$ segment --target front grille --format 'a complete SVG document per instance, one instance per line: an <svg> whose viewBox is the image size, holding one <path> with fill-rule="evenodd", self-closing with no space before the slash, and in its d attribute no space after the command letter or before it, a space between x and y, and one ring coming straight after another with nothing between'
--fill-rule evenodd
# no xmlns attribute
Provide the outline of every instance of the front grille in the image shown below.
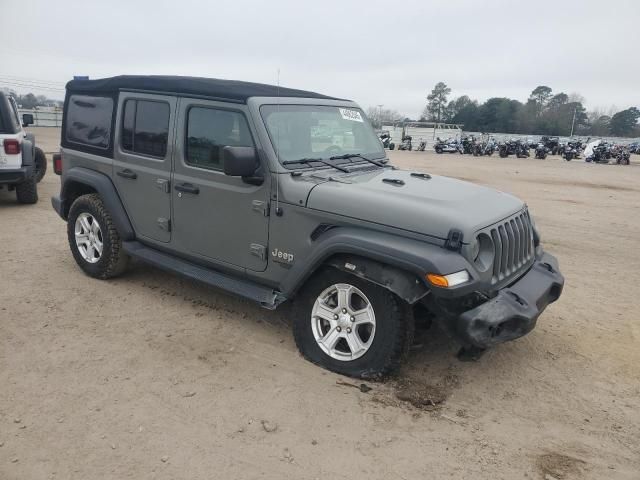
<svg viewBox="0 0 640 480"><path fill-rule="evenodd" d="M514 216L502 223L494 226L490 228L490 235L493 241L494 247L494 258L492 282L494 284L512 276L531 263L534 257L535 253L533 238L533 230L528 212L526 210L521 213Z"/></svg>

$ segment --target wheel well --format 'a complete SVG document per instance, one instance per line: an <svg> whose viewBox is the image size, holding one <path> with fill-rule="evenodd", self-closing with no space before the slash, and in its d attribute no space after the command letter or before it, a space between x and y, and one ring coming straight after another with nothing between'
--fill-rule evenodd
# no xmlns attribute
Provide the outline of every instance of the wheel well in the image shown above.
<svg viewBox="0 0 640 480"><path fill-rule="evenodd" d="M318 270L325 267L332 267L354 275L376 284L385 288L397 295L411 305L415 304L419 300L429 293L429 289L425 282L413 273L381 262L357 255L345 254L336 254L327 259Z"/></svg>
<svg viewBox="0 0 640 480"><path fill-rule="evenodd" d="M97 193L96 189L84 183L79 182L75 181L69 181L65 186L64 218L67 218L70 208L74 201L81 196L86 194Z"/></svg>

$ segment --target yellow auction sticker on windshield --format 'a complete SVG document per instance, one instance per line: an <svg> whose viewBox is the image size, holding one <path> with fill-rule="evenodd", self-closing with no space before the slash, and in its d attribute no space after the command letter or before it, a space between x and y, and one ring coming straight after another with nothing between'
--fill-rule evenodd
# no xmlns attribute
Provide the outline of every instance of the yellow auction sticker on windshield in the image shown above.
<svg viewBox="0 0 640 480"><path fill-rule="evenodd" d="M353 121L359 122L363 122L363 120L361 116L359 111L355 110L347 109L343 108L339 108L340 113L343 119Z"/></svg>

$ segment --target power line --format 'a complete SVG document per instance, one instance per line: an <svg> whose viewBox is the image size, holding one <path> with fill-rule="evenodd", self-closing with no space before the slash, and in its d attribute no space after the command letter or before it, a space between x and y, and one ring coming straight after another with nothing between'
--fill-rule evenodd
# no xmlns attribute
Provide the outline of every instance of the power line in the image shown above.
<svg viewBox="0 0 640 480"><path fill-rule="evenodd" d="M11 81L15 81L24 83L28 83L41 84L49 86L63 86L66 82L43 80L26 77L21 77L3 74L1 74L0 77L5 80Z"/></svg>
<svg viewBox="0 0 640 480"><path fill-rule="evenodd" d="M31 84L16 82L11 82L0 79L0 84L7 86L10 88L13 87L28 88L49 91L64 92L65 90L64 88L54 87L50 87L39 85Z"/></svg>

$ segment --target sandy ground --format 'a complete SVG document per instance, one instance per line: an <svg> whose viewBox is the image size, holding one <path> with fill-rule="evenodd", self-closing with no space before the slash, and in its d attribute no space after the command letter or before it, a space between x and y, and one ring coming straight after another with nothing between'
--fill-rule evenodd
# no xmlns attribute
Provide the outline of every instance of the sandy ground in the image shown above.
<svg viewBox="0 0 640 480"><path fill-rule="evenodd" d="M58 188L60 179L48 172L40 187L41 202L34 206L17 206L14 195L0 190L2 273L0 277L0 480L100 478L219 479L360 479L477 478L640 479L640 189L639 156L631 167L592 165L577 161L482 158L414 152L391 152L394 163L408 168L466 179L507 191L526 199L538 222L546 248L558 256L567 282L563 297L545 312L536 330L526 337L494 349L474 364L455 360L456 345L433 329L396 378L383 383L366 383L372 389L366 393L338 382L361 384L310 365L298 355L288 324L286 307L274 312L140 264L121 278L104 283L84 276L75 264L67 247L65 225L52 210L48 199ZM41 145L53 152L59 131L36 128ZM402 400L408 393L427 400L422 409Z"/></svg>

